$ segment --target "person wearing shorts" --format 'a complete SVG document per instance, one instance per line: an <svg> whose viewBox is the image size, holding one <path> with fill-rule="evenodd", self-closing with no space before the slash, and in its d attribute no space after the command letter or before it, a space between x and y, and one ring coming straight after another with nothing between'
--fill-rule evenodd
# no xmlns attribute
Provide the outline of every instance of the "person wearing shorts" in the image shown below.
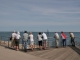
<svg viewBox="0 0 80 60"><path fill-rule="evenodd" d="M47 40L48 40L47 36L43 31L42 35L43 41L43 46L45 50L47 45Z"/></svg>
<svg viewBox="0 0 80 60"><path fill-rule="evenodd" d="M42 36L40 31L37 37L38 39L39 49L42 50Z"/></svg>
<svg viewBox="0 0 80 60"><path fill-rule="evenodd" d="M34 40L32 32L31 31L29 37L30 41L30 45L33 52L34 49Z"/></svg>
<svg viewBox="0 0 80 60"><path fill-rule="evenodd" d="M16 35L15 43L16 47L16 51L19 50L19 41L21 37L20 34L19 30Z"/></svg>

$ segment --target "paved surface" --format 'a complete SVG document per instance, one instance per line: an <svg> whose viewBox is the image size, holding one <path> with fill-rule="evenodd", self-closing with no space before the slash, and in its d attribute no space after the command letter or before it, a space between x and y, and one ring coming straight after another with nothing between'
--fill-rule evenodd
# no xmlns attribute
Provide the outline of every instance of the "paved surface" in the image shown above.
<svg viewBox="0 0 80 60"><path fill-rule="evenodd" d="M68 46L65 48L61 47L57 48L49 48L48 50L44 50L40 51L41 50L32 52L27 52L28 54L42 58L44 58L50 60L80 60L80 49L75 48L77 47Z"/></svg>
<svg viewBox="0 0 80 60"><path fill-rule="evenodd" d="M35 49L34 51L28 50L28 52L24 53L26 52L21 51L17 51L7 48L6 48L2 46L0 46L0 60L80 60L80 49L78 49L74 47L68 46L65 48L62 47L58 48L48 48L50 49L39 51L41 50Z"/></svg>
<svg viewBox="0 0 80 60"><path fill-rule="evenodd" d="M54 48L48 48L50 49L39 51L41 50L35 49L34 51L28 50L28 52L24 53L26 52L21 51L17 51L7 48L3 47L6 46L8 46L7 42L5 45L3 41L1 45L2 45L4 46L0 46L0 60L80 60L80 49L75 48L77 47L68 46L65 48L61 47L57 48L52 47ZM0 43L1 43L1 42L0 41Z"/></svg>
<svg viewBox="0 0 80 60"><path fill-rule="evenodd" d="M11 49L6 48L2 46L0 46L0 60L47 60L47 59L42 58L31 55L20 51L16 51Z"/></svg>

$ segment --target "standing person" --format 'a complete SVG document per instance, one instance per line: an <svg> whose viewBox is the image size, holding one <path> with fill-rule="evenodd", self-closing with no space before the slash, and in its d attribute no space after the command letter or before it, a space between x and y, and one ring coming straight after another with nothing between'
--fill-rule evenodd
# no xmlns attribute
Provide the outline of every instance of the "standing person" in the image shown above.
<svg viewBox="0 0 80 60"><path fill-rule="evenodd" d="M56 31L54 35L54 36L56 44L56 48L58 48L59 42L59 38L60 38L58 33Z"/></svg>
<svg viewBox="0 0 80 60"><path fill-rule="evenodd" d="M48 40L47 36L43 31L42 35L43 39L43 46L45 50L47 45L47 40Z"/></svg>
<svg viewBox="0 0 80 60"><path fill-rule="evenodd" d="M16 35L15 43L16 47L16 51L20 50L19 49L19 41L21 37L20 34L19 30Z"/></svg>
<svg viewBox="0 0 80 60"><path fill-rule="evenodd" d="M75 40L74 42L75 37L73 33L71 32L69 32L71 38L71 42L72 46L75 46Z"/></svg>
<svg viewBox="0 0 80 60"><path fill-rule="evenodd" d="M27 52L27 49L28 37L27 31L24 31L23 35L23 39L24 51Z"/></svg>
<svg viewBox="0 0 80 60"><path fill-rule="evenodd" d="M38 37L37 35L39 45L39 49L42 50L42 35L40 31L38 35Z"/></svg>
<svg viewBox="0 0 80 60"><path fill-rule="evenodd" d="M66 47L66 34L63 32L61 32L61 36L63 41L63 47Z"/></svg>
<svg viewBox="0 0 80 60"><path fill-rule="evenodd" d="M33 52L34 49L34 37L31 31L29 37L30 41L30 45Z"/></svg>
<svg viewBox="0 0 80 60"><path fill-rule="evenodd" d="M11 40L12 38L11 43L11 47L14 48L15 44L16 32L14 31L11 36Z"/></svg>

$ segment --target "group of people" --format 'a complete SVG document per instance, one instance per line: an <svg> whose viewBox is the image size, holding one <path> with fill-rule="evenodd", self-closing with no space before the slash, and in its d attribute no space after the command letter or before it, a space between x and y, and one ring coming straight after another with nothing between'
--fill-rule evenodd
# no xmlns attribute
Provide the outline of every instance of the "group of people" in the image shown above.
<svg viewBox="0 0 80 60"><path fill-rule="evenodd" d="M12 37L11 43L11 47L15 48L17 51L19 48L19 43L20 37L21 39L22 38L24 49L25 52L27 52L27 48L28 40L30 40L30 46L33 52L34 48L34 37L31 31L28 35L27 31L24 31L23 35L21 38L20 33L18 30L17 34L15 31L13 32L11 37ZM42 50L42 48L47 49L46 48L46 43L48 39L46 34L43 32L41 33L40 31L37 36L38 41L39 45L39 49ZM43 46L44 47L42 47L42 46Z"/></svg>
<svg viewBox="0 0 80 60"><path fill-rule="evenodd" d="M16 49L17 51L19 48L19 42L20 38L21 38L19 30L18 32L16 32L14 31L11 36L11 47Z"/></svg>
<svg viewBox="0 0 80 60"><path fill-rule="evenodd" d="M63 44L63 47L66 47L66 38L67 38L66 34L62 31L61 32L61 36ZM57 49L59 45L59 41L60 37L58 33L56 31L54 35L56 46ZM75 46L75 40L74 42L75 38L75 37L73 33L71 32L69 32L71 38L71 42L72 46Z"/></svg>
<svg viewBox="0 0 80 60"><path fill-rule="evenodd" d="M33 52L34 49L34 37L31 31L29 35L28 35L27 31L24 31L23 35L23 39L22 37L23 41L24 51L27 52L27 45L29 39L30 41L30 45ZM42 50L42 45L43 43L43 48L46 49L46 47L47 35L43 32L44 33L39 32L37 37L39 45L40 50ZM42 40L43 40L43 41L42 42Z"/></svg>
<svg viewBox="0 0 80 60"><path fill-rule="evenodd" d="M29 41L30 39L30 45L32 52L34 49L34 37L31 31L28 35L28 32L26 31L25 30L22 37L20 36L20 32L19 31L17 32L13 31L15 32L13 32L11 37L12 37L11 43L11 47L16 48L14 49L19 50L19 43L20 37L21 39L22 38L24 49L25 52L27 52L28 39ZM48 37L47 37L46 33L42 32L39 32L37 36L39 47L40 50L42 50L42 48L46 49ZM58 33L56 31L54 35L56 46L57 49L59 47L59 43L60 37ZM62 31L61 34L62 41L63 43L63 47L66 47L66 37L67 37L65 33ZM75 40L75 38L73 33L71 32L69 32L70 34L72 46L75 46L74 38Z"/></svg>

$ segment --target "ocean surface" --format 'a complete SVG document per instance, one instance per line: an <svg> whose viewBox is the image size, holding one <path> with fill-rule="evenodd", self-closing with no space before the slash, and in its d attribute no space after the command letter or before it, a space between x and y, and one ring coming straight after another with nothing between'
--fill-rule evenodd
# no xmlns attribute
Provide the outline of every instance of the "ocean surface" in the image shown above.
<svg viewBox="0 0 80 60"><path fill-rule="evenodd" d="M51 46L55 46L55 39L53 38L54 34L54 32L44 32L46 33L48 37L51 37L49 38L48 39L48 45ZM4 40L8 41L10 36L11 36L12 32L0 32L0 40ZM76 41L80 42L80 32L73 32L76 38L75 37L75 41ZM34 36L35 43L37 46L38 43L37 36L39 32L32 32ZM69 35L70 37L69 32L65 32L65 33L67 36L67 45L71 45L70 39ZM59 40L59 45L62 45L62 39ZM23 32L20 32L21 38L23 36ZM61 32L58 32L60 36L61 36ZM22 40L20 40L20 43L22 43ZM28 32L28 34L29 34L29 33ZM29 44L29 43L28 42L28 44Z"/></svg>

